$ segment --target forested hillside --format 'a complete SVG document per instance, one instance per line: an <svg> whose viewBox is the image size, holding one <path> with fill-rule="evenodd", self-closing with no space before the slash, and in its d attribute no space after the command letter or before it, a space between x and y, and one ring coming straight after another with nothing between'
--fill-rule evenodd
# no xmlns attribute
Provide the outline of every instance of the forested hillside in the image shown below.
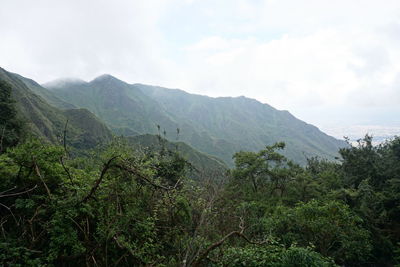
<svg viewBox="0 0 400 267"><path fill-rule="evenodd" d="M370 136L360 141L359 146L341 149L342 163L334 163L311 158L304 168L290 161L279 153L284 147L284 142L268 146L258 152L239 152L234 155L235 167L221 180L215 180L211 174L196 182L188 178L190 166L177 151L168 150L165 146L149 150L134 149L123 139L116 139L108 145L97 148L86 156L70 157L64 147L44 143L34 139L24 139L15 115L11 94L1 94L0 106L9 113L0 117L1 125L13 125L9 130L15 133L13 142L6 142L0 156L0 176L1 222L0 263L5 266L68 266L72 265L127 266L392 266L398 262L400 183L400 138L376 147L372 146ZM11 92L10 87L2 82L2 92Z"/></svg>
<svg viewBox="0 0 400 267"><path fill-rule="evenodd" d="M329 136L320 131L315 127L297 119L286 111L279 111L268 105L246 97L230 98L214 98L189 94L183 91L138 84L128 84L109 75L103 75L90 82L66 80L43 85L52 91L59 98L78 107L87 108L101 118L118 134L130 135L150 133L157 133L156 125L160 125L162 129L166 131L168 139L174 140L176 129L179 127L181 140L189 144L198 150L221 158L228 164L233 166L232 154L241 150L255 151L260 147L280 141L284 141L289 145L283 153L289 158L305 165L307 157L318 156L332 160L337 154L338 149L345 146L344 142Z"/></svg>
<svg viewBox="0 0 400 267"><path fill-rule="evenodd" d="M329 161L314 157L308 159L305 167L294 162L282 154L288 144L281 142L261 147L256 151L237 151L233 156L234 166L229 170L221 160L195 150L180 140L180 131L175 129L175 143L167 141L160 126L156 134L117 138L87 109L66 109L62 111L47 103L40 95L34 94L18 76L2 71L0 82L0 266L7 266L226 266L266 266L276 267L297 266L396 266L400 264L400 142L399 137L376 146L372 146L372 138L368 135L355 146L349 145L338 150L339 160ZM52 96L54 103L63 103Z"/></svg>

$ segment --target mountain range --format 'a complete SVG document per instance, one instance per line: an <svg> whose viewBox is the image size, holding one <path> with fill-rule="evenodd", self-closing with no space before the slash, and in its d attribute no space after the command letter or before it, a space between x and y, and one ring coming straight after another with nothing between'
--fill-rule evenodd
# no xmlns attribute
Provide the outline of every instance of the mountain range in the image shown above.
<svg viewBox="0 0 400 267"><path fill-rule="evenodd" d="M60 142L65 127L68 120L68 144L78 148L91 148L99 144L111 140L113 135L121 135L129 137L133 144L148 146L156 143L156 135L162 136L179 146L201 169L205 169L208 163L214 166L233 166L232 154L242 150L256 151L279 141L284 141L287 145L283 153L290 159L301 164L305 163L307 158L317 156L331 160L335 159L339 148L345 146L345 142L327 135L314 126L297 119L287 111L281 111L253 99L243 97L222 97L216 98L188 93L182 90L139 84L129 84L110 75L102 75L89 82L77 79L62 79L41 85L33 80L0 68L0 78L10 83L14 89L13 94L21 115L35 134L50 142Z"/></svg>
<svg viewBox="0 0 400 267"><path fill-rule="evenodd" d="M63 144L65 134L67 145L72 149L71 153L80 153L85 150L95 148L97 145L109 143L115 135L104 122L86 108L79 108L62 100L33 80L23 77L17 74L8 72L0 67L0 80L4 80L12 86L12 96L15 101L19 117L24 123L27 132L41 139L45 142L49 142L58 145ZM169 142L165 140L164 145L170 149L178 149L179 153L192 164L195 170L191 175L192 178L199 178L206 173L214 172L220 177L227 168L226 164L222 160L207 154L200 152L183 142ZM154 135L145 134L132 136L127 138L128 143L135 149L159 149L159 138Z"/></svg>
<svg viewBox="0 0 400 267"><path fill-rule="evenodd" d="M103 120L115 133L124 135L151 134L157 134L159 125L168 140L180 140L189 144L198 150L222 158L229 166L233 164L232 155L236 152L242 150L255 151L279 141L283 141L287 144L284 154L289 158L301 164L305 163L308 157L317 156L331 160L335 158L339 148L345 146L345 142L336 139L323 133L319 129L296 118L287 111L281 111L253 99L242 97L222 97L214 98L200 95L190 94L181 90L138 84L129 84L110 75L102 75L89 82L73 79L55 81L42 85L60 99L77 107L86 108Z"/></svg>

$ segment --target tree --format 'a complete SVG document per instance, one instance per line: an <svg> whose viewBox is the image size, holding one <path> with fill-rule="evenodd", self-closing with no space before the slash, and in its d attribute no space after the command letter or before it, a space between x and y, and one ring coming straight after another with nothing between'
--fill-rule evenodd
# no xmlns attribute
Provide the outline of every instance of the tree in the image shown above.
<svg viewBox="0 0 400 267"><path fill-rule="evenodd" d="M360 263L367 261L371 251L370 234L367 230L363 228L363 220L358 216L346 205L338 201L321 201L313 200L307 203L299 203L294 208L290 208L282 206L278 207L273 213L265 218L265 231L270 231L276 237L280 239L286 246L297 245L304 247L311 246L315 246L315 250L324 256L334 258L337 263L347 265L355 262Z"/></svg>
<svg viewBox="0 0 400 267"><path fill-rule="evenodd" d="M282 141L271 146L266 146L265 149L258 152L252 152L242 151L234 154L235 168L232 173L235 178L247 180L251 182L253 191L256 193L258 192L260 184L267 182L278 182L280 175L274 171L278 170L276 167L281 165L282 163L286 162L286 158L282 155L275 151L284 149L285 145Z"/></svg>
<svg viewBox="0 0 400 267"><path fill-rule="evenodd" d="M304 248L293 246L286 248L280 244L273 244L275 245L259 246L249 246L241 248L236 247L228 248L223 257L221 266L246 267L244 266L257 267L299 267L303 266L314 267L333 267L338 265L333 263L331 259L325 257L309 248Z"/></svg>
<svg viewBox="0 0 400 267"><path fill-rule="evenodd" d="M17 113L14 101L11 96L12 88L6 81L0 80L0 153L4 152L6 148L16 145L20 139L22 131L22 126L21 122L17 117Z"/></svg>
<svg viewBox="0 0 400 267"><path fill-rule="evenodd" d="M373 146L372 141L372 136L367 135L362 139L358 140L358 145L354 146L346 147L339 150L340 155L343 158L342 163L342 169L344 173L344 177L346 186L351 187L357 189L361 182L365 179L370 179L372 183L378 184L383 181L378 170L379 168L379 155L376 147Z"/></svg>

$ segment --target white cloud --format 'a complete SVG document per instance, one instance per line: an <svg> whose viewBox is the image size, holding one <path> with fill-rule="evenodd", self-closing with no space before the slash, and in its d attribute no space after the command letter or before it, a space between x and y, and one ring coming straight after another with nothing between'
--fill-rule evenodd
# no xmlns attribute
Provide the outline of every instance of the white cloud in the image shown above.
<svg viewBox="0 0 400 267"><path fill-rule="evenodd" d="M362 63L352 50L352 47L340 33L333 30L325 30L303 37L295 37L285 36L280 39L267 42L260 42L253 40L242 41L217 38L208 38L190 47L188 54L196 68L193 72L189 69L188 84L194 85L199 93L207 89L208 94L219 95L224 95L228 94L239 95L243 94L263 100L278 107L287 108L299 106L306 104L321 105L334 102L339 104L345 100L347 94L358 86L360 81L353 70L348 66L358 66ZM204 80L213 80L213 86L206 88L202 88Z"/></svg>
<svg viewBox="0 0 400 267"><path fill-rule="evenodd" d="M186 56L190 59L188 65L193 66L184 73L185 83L181 84L187 88L194 88L196 92L217 96L226 95L244 95L256 98L281 109L287 109L301 115L304 120L320 123L325 120L321 114L312 114L317 109L323 112L324 107L329 114L336 107L338 116L343 113L339 109L348 109L347 116L341 118L343 122L348 120L355 108L379 107L392 109L400 104L400 61L399 40L400 24L392 22L398 19L396 5L386 6L380 9L370 1L365 3L368 8L360 7L360 13L354 18L349 18L353 11L346 11L348 25L337 22L339 26L335 27L334 23L317 23L328 11L324 10L313 18L320 27L316 28L310 27L303 31L296 32L293 22L300 18L294 15L294 20L284 23L277 20L271 22L272 27L286 27L290 33L274 39L252 38L242 39L217 36L207 37L188 47ZM367 22L364 27L359 20L363 14ZM379 24L378 19L387 24ZM274 12L279 16L282 12ZM313 2L319 11L317 3ZM332 7L331 12L335 13Z"/></svg>
<svg viewBox="0 0 400 267"><path fill-rule="evenodd" d="M287 109L309 122L320 123L328 118L333 121L347 122L353 117L361 120L364 110L391 108L393 112L400 103L400 2L396 0L336 0L234 0L152 0L140 1L72 0L66 1L36 0L2 0L0 11L0 66L42 82L60 77L71 76L88 79L103 73L110 73L130 82L140 82L178 88L211 96L244 95L255 98L281 109ZM382 119L385 113L379 110L379 115Z"/></svg>
<svg viewBox="0 0 400 267"><path fill-rule="evenodd" d="M157 25L161 13L168 1L159 0L137 1L118 1L94 0L80 1L76 0L64 1L41 0L37 1L3 0L0 9L0 32L1 36L0 51L1 66L38 80L42 82L62 76L75 76L88 79L105 72L110 72L128 79L137 79L143 81L156 81L165 75L164 68L170 68L171 64L163 56L163 39Z"/></svg>

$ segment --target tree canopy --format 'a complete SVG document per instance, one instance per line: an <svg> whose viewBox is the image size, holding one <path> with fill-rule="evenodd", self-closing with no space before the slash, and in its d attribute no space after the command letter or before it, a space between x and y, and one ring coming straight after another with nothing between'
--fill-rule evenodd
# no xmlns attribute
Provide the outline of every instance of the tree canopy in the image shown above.
<svg viewBox="0 0 400 267"><path fill-rule="evenodd" d="M197 180L190 179L190 172L196 171L180 153L178 147L169 151L160 135L160 150L137 149L124 138L114 138L110 143L69 155L67 146L46 143L36 138L30 138L18 141L19 125L7 85L3 83L2 106L2 125L7 125L7 131L16 135L7 136L4 142L6 149L0 155L0 264L6 266L62 266L79 265L102 266L341 266L392 266L399 264L400 220L400 139L396 138L374 147L368 135L356 146L350 146L339 151L342 157L340 162L330 162L316 158L309 159L307 166L300 166L285 158L280 152L285 146L284 142L268 146L257 152L240 151L234 155L235 167L227 172L223 179L215 179L212 173Z"/></svg>

